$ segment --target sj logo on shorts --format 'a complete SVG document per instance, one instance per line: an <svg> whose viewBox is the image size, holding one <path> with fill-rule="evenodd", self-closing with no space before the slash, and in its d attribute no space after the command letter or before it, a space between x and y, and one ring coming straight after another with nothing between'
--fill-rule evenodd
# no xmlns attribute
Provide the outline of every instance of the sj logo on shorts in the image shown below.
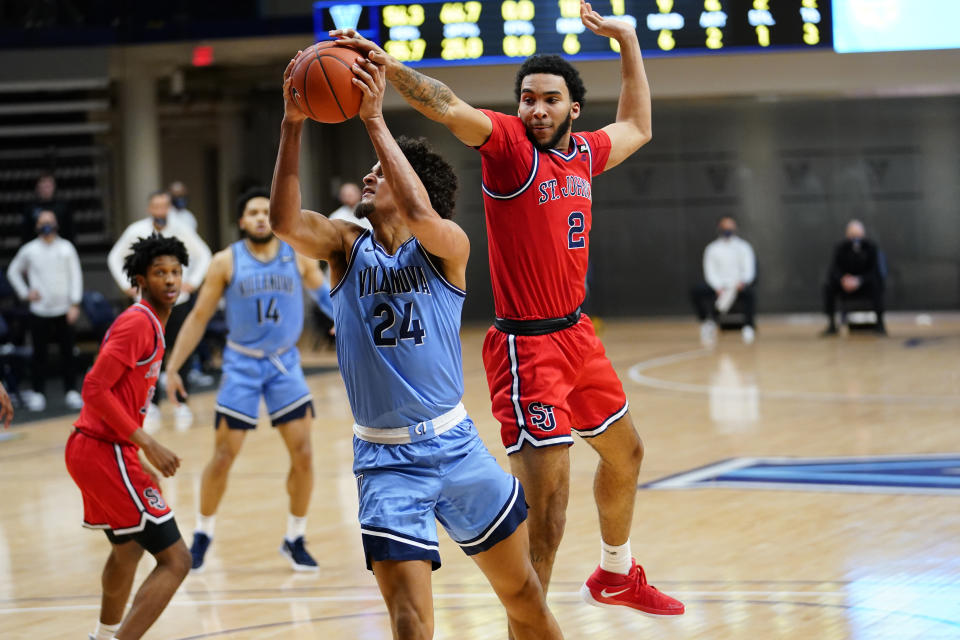
<svg viewBox="0 0 960 640"><path fill-rule="evenodd" d="M152 487L147 487L143 492L144 497L148 502L151 508L158 510L162 510L168 508L161 494L157 490Z"/></svg>
<svg viewBox="0 0 960 640"><path fill-rule="evenodd" d="M554 406L541 403L542 402L533 402L528 405L527 410L530 416L530 422L532 426L542 431L551 431L557 426L554 414Z"/></svg>

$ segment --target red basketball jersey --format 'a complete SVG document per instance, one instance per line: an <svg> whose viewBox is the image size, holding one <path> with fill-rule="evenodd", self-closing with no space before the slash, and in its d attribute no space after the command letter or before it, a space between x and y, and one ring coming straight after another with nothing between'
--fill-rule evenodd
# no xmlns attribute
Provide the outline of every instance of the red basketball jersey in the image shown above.
<svg viewBox="0 0 960 640"><path fill-rule="evenodd" d="M494 127L489 139L478 149L482 156L482 179L490 265L496 316L507 319L526 320L562 317L572 312L584 301L589 249L589 234L592 222L591 199L592 177L601 173L609 157L611 141L604 131L578 133L571 135L571 146L565 154L557 150L539 151L528 138L525 126L519 118L483 109Z"/></svg>
<svg viewBox="0 0 960 640"><path fill-rule="evenodd" d="M105 417L96 414L86 399L75 426L88 435L107 441L128 444L132 429L122 427L132 421L138 426L142 426L148 403L152 400L165 351L164 329L154 310L144 300L131 306L119 315L113 323L104 338L97 358L115 358L127 369L111 389L122 406L125 419ZM95 375L96 367L88 376Z"/></svg>

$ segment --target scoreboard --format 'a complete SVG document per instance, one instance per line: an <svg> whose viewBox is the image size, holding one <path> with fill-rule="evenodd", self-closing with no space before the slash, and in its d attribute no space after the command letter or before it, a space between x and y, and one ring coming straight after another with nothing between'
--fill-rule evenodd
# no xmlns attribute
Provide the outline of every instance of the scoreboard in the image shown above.
<svg viewBox="0 0 960 640"><path fill-rule="evenodd" d="M326 0L314 3L315 34L318 40L329 40L328 30L350 27L379 44L394 57L411 65L484 64L510 64L535 53L556 53L575 59L618 58L618 42L597 36L584 27L579 16L580 0L515 0L399 3L382 0ZM745 52L781 49L832 48L831 0L601 0L590 3L599 14L628 22L635 27L645 56Z"/></svg>

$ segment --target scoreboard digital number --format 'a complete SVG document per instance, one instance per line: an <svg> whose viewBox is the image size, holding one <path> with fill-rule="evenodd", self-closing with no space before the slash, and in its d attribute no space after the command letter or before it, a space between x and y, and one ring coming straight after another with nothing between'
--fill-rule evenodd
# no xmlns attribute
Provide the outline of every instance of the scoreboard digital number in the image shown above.
<svg viewBox="0 0 960 640"><path fill-rule="evenodd" d="M617 58L619 47L615 40L598 37L585 28L579 17L580 0L516 0L400 3L377 0L350 2L326 0L314 3L315 34L318 40L328 40L328 31L338 28L353 28L397 58L412 65L479 64L507 64L536 53L556 53L579 59ZM636 28L641 46L646 56L735 52L780 49L827 48L832 47L831 0L601 0L590 4L602 15L627 22Z"/></svg>

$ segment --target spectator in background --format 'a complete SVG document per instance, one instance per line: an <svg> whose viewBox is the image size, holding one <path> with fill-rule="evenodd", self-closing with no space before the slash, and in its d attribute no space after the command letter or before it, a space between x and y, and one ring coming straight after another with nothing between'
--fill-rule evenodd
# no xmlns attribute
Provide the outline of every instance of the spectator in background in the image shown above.
<svg viewBox="0 0 960 640"><path fill-rule="evenodd" d="M372 231L372 225L366 217L359 217L355 215L355 210L363 195L357 184L350 182L341 184L337 197L342 204L327 217L331 220L343 220ZM315 299L322 314L326 316L329 324L324 323L323 327L328 333L328 337L332 341L335 334L335 328L333 324L334 315L332 301L330 297L329 269L324 268L324 282L321 288L317 290Z"/></svg>
<svg viewBox="0 0 960 640"><path fill-rule="evenodd" d="M706 246L703 256L703 269L705 281L695 286L690 293L701 324L701 342L706 346L711 346L716 340L718 314L726 313L739 298L742 303L745 322L741 332L744 343L751 344L755 337L755 298L753 286L756 274L756 263L754 251L749 243L737 236L737 223L731 216L725 216L718 223L719 237Z"/></svg>
<svg viewBox="0 0 960 640"><path fill-rule="evenodd" d="M46 407L45 385L50 372L47 366L47 354L49 343L53 340L58 341L61 361L60 368L65 393L64 402L70 410L80 410L82 402L76 383L75 333L74 325L79 315L79 306L83 291L81 268L77 252L72 244L59 236L56 214L50 210L42 210L38 215L35 232L38 236L20 248L7 270L7 277L20 298L30 303L30 330L33 348L32 363L33 394L26 394L25 401L30 411L43 411Z"/></svg>
<svg viewBox="0 0 960 640"><path fill-rule="evenodd" d="M828 319L828 327L821 333L824 337L838 334L835 318L836 301L837 297L863 296L870 299L877 318L875 332L881 335L887 335L883 318L884 308L884 294L883 269L879 250L876 244L865 237L865 226L859 221L854 219L849 222L846 228L846 239L836 247L829 270L827 282L823 287L824 311Z"/></svg>
<svg viewBox="0 0 960 640"><path fill-rule="evenodd" d="M24 212L22 222L22 243L26 244L34 239L36 235L37 220L41 211L53 211L60 225L59 236L73 243L75 236L72 213L68 209L66 203L56 197L56 180L52 173L43 173L37 180L35 187L35 198L29 202Z"/></svg>
<svg viewBox="0 0 960 640"><path fill-rule="evenodd" d="M360 201L362 194L360 189L355 183L347 182L342 185L339 190L338 198L342 205L327 217L331 220L344 220L362 227L365 229L372 229L371 223L365 218L355 216L355 208Z"/></svg>
<svg viewBox="0 0 960 640"><path fill-rule="evenodd" d="M168 191L170 195L172 208L170 218L183 225L189 227L192 231L197 232L198 225L195 215L187 208L188 202L188 192L186 186L180 181L174 181L169 186Z"/></svg>
<svg viewBox="0 0 960 640"><path fill-rule="evenodd" d="M180 294L166 324L165 341L169 348L173 345L184 320L193 306L193 295L203 281L212 257L209 247L196 233L170 216L171 206L170 196L165 192L159 191L149 195L147 217L129 225L110 251L107 259L108 267L119 287L132 299L137 298L137 289L130 286L129 278L123 272L124 258L131 253L133 245L140 238L145 238L156 232L166 237L175 237L185 245L190 259L189 266L184 268ZM144 429L152 434L162 426L158 403L162 393L155 393L144 421ZM183 397L180 404L175 409L175 425L178 430L186 430L192 425L193 416ZM188 363L179 373L187 381Z"/></svg>

